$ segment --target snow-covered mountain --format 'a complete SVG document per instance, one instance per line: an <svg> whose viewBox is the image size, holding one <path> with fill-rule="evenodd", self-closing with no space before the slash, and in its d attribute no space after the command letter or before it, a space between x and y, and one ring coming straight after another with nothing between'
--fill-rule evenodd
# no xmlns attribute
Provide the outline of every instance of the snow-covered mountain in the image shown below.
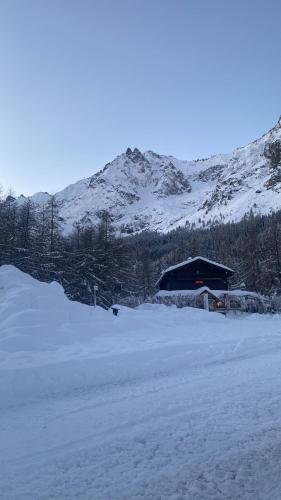
<svg viewBox="0 0 281 500"><path fill-rule="evenodd" d="M259 139L244 147L236 149L233 153L213 156L208 159L192 161L182 161L170 156L159 155L151 151L141 152L136 148L132 150L130 148L92 176L69 186L55 195L61 207L61 214L65 221L66 232L71 230L75 222L86 224L96 224L101 211L106 210L113 216L115 225L124 233L133 233L146 229L157 230L165 232L177 227L192 224L198 226L216 222L238 221L251 209L255 212L266 213L281 208L281 145L281 118L277 125ZM49 195L45 193L37 193L31 199L36 203L46 203ZM268 150L271 144L277 144L277 161L275 150L271 159ZM21 202L26 198L20 197Z"/></svg>

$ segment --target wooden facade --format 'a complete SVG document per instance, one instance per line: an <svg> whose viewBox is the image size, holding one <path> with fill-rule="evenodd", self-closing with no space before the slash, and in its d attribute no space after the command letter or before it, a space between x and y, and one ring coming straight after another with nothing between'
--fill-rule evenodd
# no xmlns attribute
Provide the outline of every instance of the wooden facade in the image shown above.
<svg viewBox="0 0 281 500"><path fill-rule="evenodd" d="M195 257L197 258L190 259L175 266L172 266L162 273L162 275L158 281L159 290L166 290L170 291L179 290L195 290L202 287L207 287L212 290L228 290L228 279L234 272L233 270L220 264L201 257Z"/></svg>

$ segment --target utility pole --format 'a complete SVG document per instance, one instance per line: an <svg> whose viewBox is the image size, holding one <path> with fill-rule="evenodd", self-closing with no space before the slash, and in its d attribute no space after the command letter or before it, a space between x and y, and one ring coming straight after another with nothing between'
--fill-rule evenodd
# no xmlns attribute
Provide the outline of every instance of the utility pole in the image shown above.
<svg viewBox="0 0 281 500"><path fill-rule="evenodd" d="M95 284L93 288L94 290L94 307L96 307L97 302L97 298L98 286L96 285Z"/></svg>

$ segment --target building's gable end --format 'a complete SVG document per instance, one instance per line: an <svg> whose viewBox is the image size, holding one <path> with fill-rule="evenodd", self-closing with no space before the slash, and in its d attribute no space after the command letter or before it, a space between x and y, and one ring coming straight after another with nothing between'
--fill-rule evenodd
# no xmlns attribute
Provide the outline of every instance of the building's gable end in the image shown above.
<svg viewBox="0 0 281 500"><path fill-rule="evenodd" d="M215 289L228 290L228 276L234 274L231 269L202 257L197 257L168 268L162 275L158 283L160 290L191 290L199 288L203 286L207 286L211 289Z"/></svg>

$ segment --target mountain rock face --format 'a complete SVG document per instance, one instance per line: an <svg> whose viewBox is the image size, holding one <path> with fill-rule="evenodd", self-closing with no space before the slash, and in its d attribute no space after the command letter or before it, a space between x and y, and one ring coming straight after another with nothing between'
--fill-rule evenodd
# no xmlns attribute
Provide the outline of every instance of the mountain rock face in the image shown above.
<svg viewBox="0 0 281 500"><path fill-rule="evenodd" d="M100 212L105 210L111 213L115 225L123 234L134 233L147 229L166 232L179 226L199 226L230 221L238 221L251 210L255 213L266 213L281 208L281 118L276 126L259 139L242 148L238 148L232 154L216 155L208 159L192 161L181 161L171 156L165 156L149 151L143 153L138 150L129 148L100 171L92 176L69 186L54 195L60 206L61 215L65 221L65 231L70 232L76 222L87 225L98 223ZM30 199L39 205L47 202L49 194L37 193ZM26 198L21 196L18 201L23 202Z"/></svg>

